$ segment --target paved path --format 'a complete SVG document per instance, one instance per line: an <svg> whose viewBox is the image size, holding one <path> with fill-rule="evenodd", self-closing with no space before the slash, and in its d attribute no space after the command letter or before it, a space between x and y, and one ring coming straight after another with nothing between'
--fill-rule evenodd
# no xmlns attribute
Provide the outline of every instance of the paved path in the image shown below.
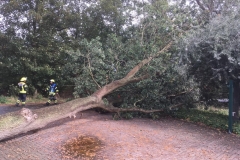
<svg viewBox="0 0 240 160"><path fill-rule="evenodd" d="M1 104L0 107L0 115L10 112L12 112L16 111L21 110L22 106L17 107L14 105L6 105L8 106L4 105ZM28 108L33 109L37 109L43 107L47 107L43 104L37 104L31 103L33 104L29 104L25 107Z"/></svg>
<svg viewBox="0 0 240 160"><path fill-rule="evenodd" d="M8 106L0 106L0 115L10 112L17 111L21 109L20 107Z"/></svg>
<svg viewBox="0 0 240 160"><path fill-rule="evenodd" d="M240 160L240 137L231 134L225 133L202 126L170 118L163 118L157 121L146 119L120 120L116 121L112 119L111 115L105 115L99 114L93 111L84 111L82 117L78 114L75 120L67 118L50 124L46 127L36 132L23 135L0 143L0 160L60 160L69 159L61 154L61 147L64 143L73 138L84 135L96 137L103 142L104 146L96 155L95 160L208 160ZM81 160L85 158L77 158Z"/></svg>

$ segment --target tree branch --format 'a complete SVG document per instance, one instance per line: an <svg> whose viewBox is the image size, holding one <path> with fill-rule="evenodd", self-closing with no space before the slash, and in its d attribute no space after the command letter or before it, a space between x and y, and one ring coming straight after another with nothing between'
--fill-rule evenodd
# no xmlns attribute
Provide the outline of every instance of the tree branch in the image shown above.
<svg viewBox="0 0 240 160"><path fill-rule="evenodd" d="M94 93L92 94L97 97L99 98L97 99L102 99L102 97L108 94L114 90L120 87L130 83L133 82L139 81L140 80L145 79L148 77L145 75L141 77L135 78L134 77L139 70L145 65L149 63L152 59L157 57L162 53L166 51L171 47L172 43L173 42L170 42L162 49L154 55L148 58L143 60L137 65L123 78L119 80L114 81L107 85L106 85Z"/></svg>
<svg viewBox="0 0 240 160"><path fill-rule="evenodd" d="M191 92L193 89L193 88L187 91L181 92L177 94L173 95L169 95L166 97L175 97L180 96L187 93Z"/></svg>
<svg viewBox="0 0 240 160"><path fill-rule="evenodd" d="M203 5L199 0L196 0L197 3L201 9L205 11L206 9Z"/></svg>
<svg viewBox="0 0 240 160"><path fill-rule="evenodd" d="M89 57L87 57L88 61L89 74L91 75L92 79L94 82L98 87L98 88L102 88L101 87L97 82L94 77L91 69L91 65Z"/></svg>
<svg viewBox="0 0 240 160"><path fill-rule="evenodd" d="M139 108L135 107L129 108L118 108L114 107L110 104L108 105L106 105L102 103L102 104L97 107L100 108L106 111L115 113L126 112L135 112L150 113L160 112L164 112L164 109L160 109L146 110ZM183 103L179 103L181 104L177 104L169 107L170 109L174 109L179 107L183 105Z"/></svg>

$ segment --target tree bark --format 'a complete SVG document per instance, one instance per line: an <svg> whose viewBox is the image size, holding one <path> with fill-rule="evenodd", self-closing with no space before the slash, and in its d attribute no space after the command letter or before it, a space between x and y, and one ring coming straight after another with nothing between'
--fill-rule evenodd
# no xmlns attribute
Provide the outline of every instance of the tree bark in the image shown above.
<svg viewBox="0 0 240 160"><path fill-rule="evenodd" d="M140 81L149 77L148 75L143 75L135 78L136 73L145 65L150 62L153 58L166 51L171 45L171 42L161 50L153 56L143 60L137 65L123 78L119 80L114 81L111 83L106 85L98 90L89 97L76 99L65 103L49 107L46 107L39 109L34 110L34 112L24 107L20 112L13 112L5 114L0 116L0 140L4 140L4 139L12 137L22 133L25 133L29 131L39 129L44 127L48 124L55 121L68 117L74 117L75 119L75 114L79 112L93 108L99 107L108 111L113 112L120 113L118 112L136 111L148 113L157 112L161 112L164 110L152 110L146 111L136 107L127 109L117 108L114 107L110 104L105 104L102 98L106 95L110 93L114 90L127 84L136 82Z"/></svg>

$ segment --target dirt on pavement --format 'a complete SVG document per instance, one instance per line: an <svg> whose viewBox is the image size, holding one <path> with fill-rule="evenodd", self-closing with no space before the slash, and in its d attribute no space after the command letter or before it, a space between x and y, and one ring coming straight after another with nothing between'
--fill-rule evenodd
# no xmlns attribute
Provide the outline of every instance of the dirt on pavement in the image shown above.
<svg viewBox="0 0 240 160"><path fill-rule="evenodd" d="M130 120L113 120L112 115L110 114L100 114L91 109L78 114L75 119L66 118L52 123L42 129L15 137L6 141L0 142L0 154L1 160L49 160L76 159L83 160L87 159L102 160L175 160L204 160L208 159L217 160L240 160L240 137L233 134L230 134L203 126L169 117L164 117L157 120L135 118ZM75 139L75 140L79 137L87 137L94 138L100 141L101 145L96 153L91 153L89 157L72 157L63 153L63 146L68 142ZM9 111L10 109L0 105L0 111ZM34 104L28 108L34 109ZM13 110L17 110L16 108L12 109Z"/></svg>

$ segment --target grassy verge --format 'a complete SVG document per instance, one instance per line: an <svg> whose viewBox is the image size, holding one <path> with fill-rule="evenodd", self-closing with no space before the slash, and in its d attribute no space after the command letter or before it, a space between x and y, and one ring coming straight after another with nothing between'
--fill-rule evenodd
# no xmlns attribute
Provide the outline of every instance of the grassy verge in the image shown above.
<svg viewBox="0 0 240 160"><path fill-rule="evenodd" d="M221 109L213 108L208 110L194 109L182 109L175 112L173 114L174 117L189 121L199 123L204 124L211 127L222 130L227 131L228 129L228 110L226 109ZM239 135L240 135L240 122L235 122L233 126L233 132Z"/></svg>
<svg viewBox="0 0 240 160"><path fill-rule="evenodd" d="M42 95L38 95L34 97L32 96L27 96L26 103L26 104L29 103L45 103L49 100L48 99L47 97L43 97ZM19 97L12 97L0 96L0 104L8 104L6 105L16 104L16 102L18 98ZM57 98L58 100L58 102L63 103L61 102L66 102L66 100L61 98Z"/></svg>

